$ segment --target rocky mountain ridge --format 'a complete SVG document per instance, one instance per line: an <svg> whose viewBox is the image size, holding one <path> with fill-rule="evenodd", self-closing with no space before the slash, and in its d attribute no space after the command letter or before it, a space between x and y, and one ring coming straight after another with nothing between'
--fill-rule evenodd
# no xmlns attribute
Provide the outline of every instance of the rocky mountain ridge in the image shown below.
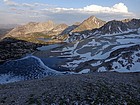
<svg viewBox="0 0 140 105"><path fill-rule="evenodd" d="M132 33L137 31L140 27L140 19L127 19L123 21L127 21L125 22L117 20L113 20L106 23L102 26L99 28L95 28L91 30L87 30L80 32L70 33L69 36L68 41L73 42L75 40L81 40L90 36L99 34L99 35L103 34L102 35L110 34L114 35L112 34L122 34L126 32L127 33L133 32Z"/></svg>
<svg viewBox="0 0 140 105"><path fill-rule="evenodd" d="M56 25L54 22L50 21L47 22L41 23L39 23L31 22L25 25L17 27L18 28L15 28L6 35L6 37L16 37L14 38L19 37L29 37L27 35L31 33L40 32L47 32L53 29Z"/></svg>
<svg viewBox="0 0 140 105"><path fill-rule="evenodd" d="M71 26L69 26L65 24L59 24L57 25L51 21L46 22L42 23L39 23L31 22L25 25L15 28L6 35L5 36L4 38L7 37L19 38L20 40L22 39L27 41L41 43L39 42L43 40L37 40L40 39L47 39L45 38L56 39L51 41L58 42L63 42L63 38L65 41L68 36L69 38L69 33L72 37L74 33L74 37L83 37L83 38L88 36L89 35L90 31L95 31L97 34L100 30L100 34L106 34L119 33L130 30L131 29L138 29L140 26L140 24L138 24L140 20L138 19L126 19L121 21L117 21L115 20L107 22L107 23L104 21L95 17L96 16L92 16L90 17L82 22L83 23L78 23ZM86 36L81 36L83 35L78 33L81 33L84 32L84 34L88 33L88 35ZM75 38L78 39L82 39L80 38ZM44 42L46 42L45 40ZM64 35L66 36L63 36Z"/></svg>
<svg viewBox="0 0 140 105"><path fill-rule="evenodd" d="M92 16L82 22L80 25L70 32L74 32L72 33L76 32L79 32L87 30L91 30L95 28L99 28L105 24L106 22L95 17L96 16Z"/></svg>

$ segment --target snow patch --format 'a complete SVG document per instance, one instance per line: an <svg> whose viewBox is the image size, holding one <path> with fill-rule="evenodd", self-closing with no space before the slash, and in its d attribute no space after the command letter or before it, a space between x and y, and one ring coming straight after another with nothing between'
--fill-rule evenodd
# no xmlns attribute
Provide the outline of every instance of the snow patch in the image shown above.
<svg viewBox="0 0 140 105"><path fill-rule="evenodd" d="M99 61L95 63L90 64L92 65L90 66L92 66L94 67L99 65L103 62Z"/></svg>
<svg viewBox="0 0 140 105"><path fill-rule="evenodd" d="M140 39L131 39L133 38L129 39L128 38L126 39L117 39L116 41L121 44L127 44L131 43L140 44Z"/></svg>
<svg viewBox="0 0 140 105"><path fill-rule="evenodd" d="M79 72L77 73L79 74L83 74L91 72L90 71L90 69L85 69Z"/></svg>
<svg viewBox="0 0 140 105"><path fill-rule="evenodd" d="M98 72L103 72L108 71L104 68L106 67L100 67L98 70Z"/></svg>

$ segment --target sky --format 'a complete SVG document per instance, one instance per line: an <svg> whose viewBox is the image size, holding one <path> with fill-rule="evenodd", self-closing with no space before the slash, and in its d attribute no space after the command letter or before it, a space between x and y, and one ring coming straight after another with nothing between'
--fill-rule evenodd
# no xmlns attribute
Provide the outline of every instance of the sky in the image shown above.
<svg viewBox="0 0 140 105"><path fill-rule="evenodd" d="M113 20L119 20L127 18L140 18L140 10L139 3L140 5L140 0L0 0L0 24L25 24L29 22L45 22L49 20L51 20L58 24L61 23L65 23L71 25L75 23L76 22L80 22L92 15L96 16L96 17L106 21Z"/></svg>

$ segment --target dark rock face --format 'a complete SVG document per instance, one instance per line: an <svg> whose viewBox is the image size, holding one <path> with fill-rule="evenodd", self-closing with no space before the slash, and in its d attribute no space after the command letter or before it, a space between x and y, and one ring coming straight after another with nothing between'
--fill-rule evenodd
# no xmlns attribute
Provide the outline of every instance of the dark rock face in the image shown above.
<svg viewBox="0 0 140 105"><path fill-rule="evenodd" d="M114 21L111 21L107 23L103 26L100 28L99 27L99 31L101 31L101 34L110 34L117 33L121 33L125 31L129 31L128 30L129 27L124 23L120 21L112 20Z"/></svg>
<svg viewBox="0 0 140 105"><path fill-rule="evenodd" d="M64 30L63 31L61 34L68 34L77 27L80 25L73 25L68 27Z"/></svg>
<svg viewBox="0 0 140 105"><path fill-rule="evenodd" d="M39 44L37 44L29 42L24 41L11 38L6 38L0 41L0 63L10 60L18 58L22 56L27 53L30 53L36 50L37 47L42 46Z"/></svg>
<svg viewBox="0 0 140 105"><path fill-rule="evenodd" d="M132 20L127 22L126 25L131 29L135 29L140 28L140 19L132 19Z"/></svg>

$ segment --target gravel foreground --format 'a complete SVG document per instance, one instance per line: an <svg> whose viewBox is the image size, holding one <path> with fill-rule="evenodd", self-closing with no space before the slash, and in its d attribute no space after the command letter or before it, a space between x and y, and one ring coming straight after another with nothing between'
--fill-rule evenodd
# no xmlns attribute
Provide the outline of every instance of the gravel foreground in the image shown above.
<svg viewBox="0 0 140 105"><path fill-rule="evenodd" d="M77 75L68 75L56 76L52 76L37 80L25 81L20 82L1 85L0 86L0 105L140 105L140 73L121 73L111 72L108 72L104 73L93 73Z"/></svg>

